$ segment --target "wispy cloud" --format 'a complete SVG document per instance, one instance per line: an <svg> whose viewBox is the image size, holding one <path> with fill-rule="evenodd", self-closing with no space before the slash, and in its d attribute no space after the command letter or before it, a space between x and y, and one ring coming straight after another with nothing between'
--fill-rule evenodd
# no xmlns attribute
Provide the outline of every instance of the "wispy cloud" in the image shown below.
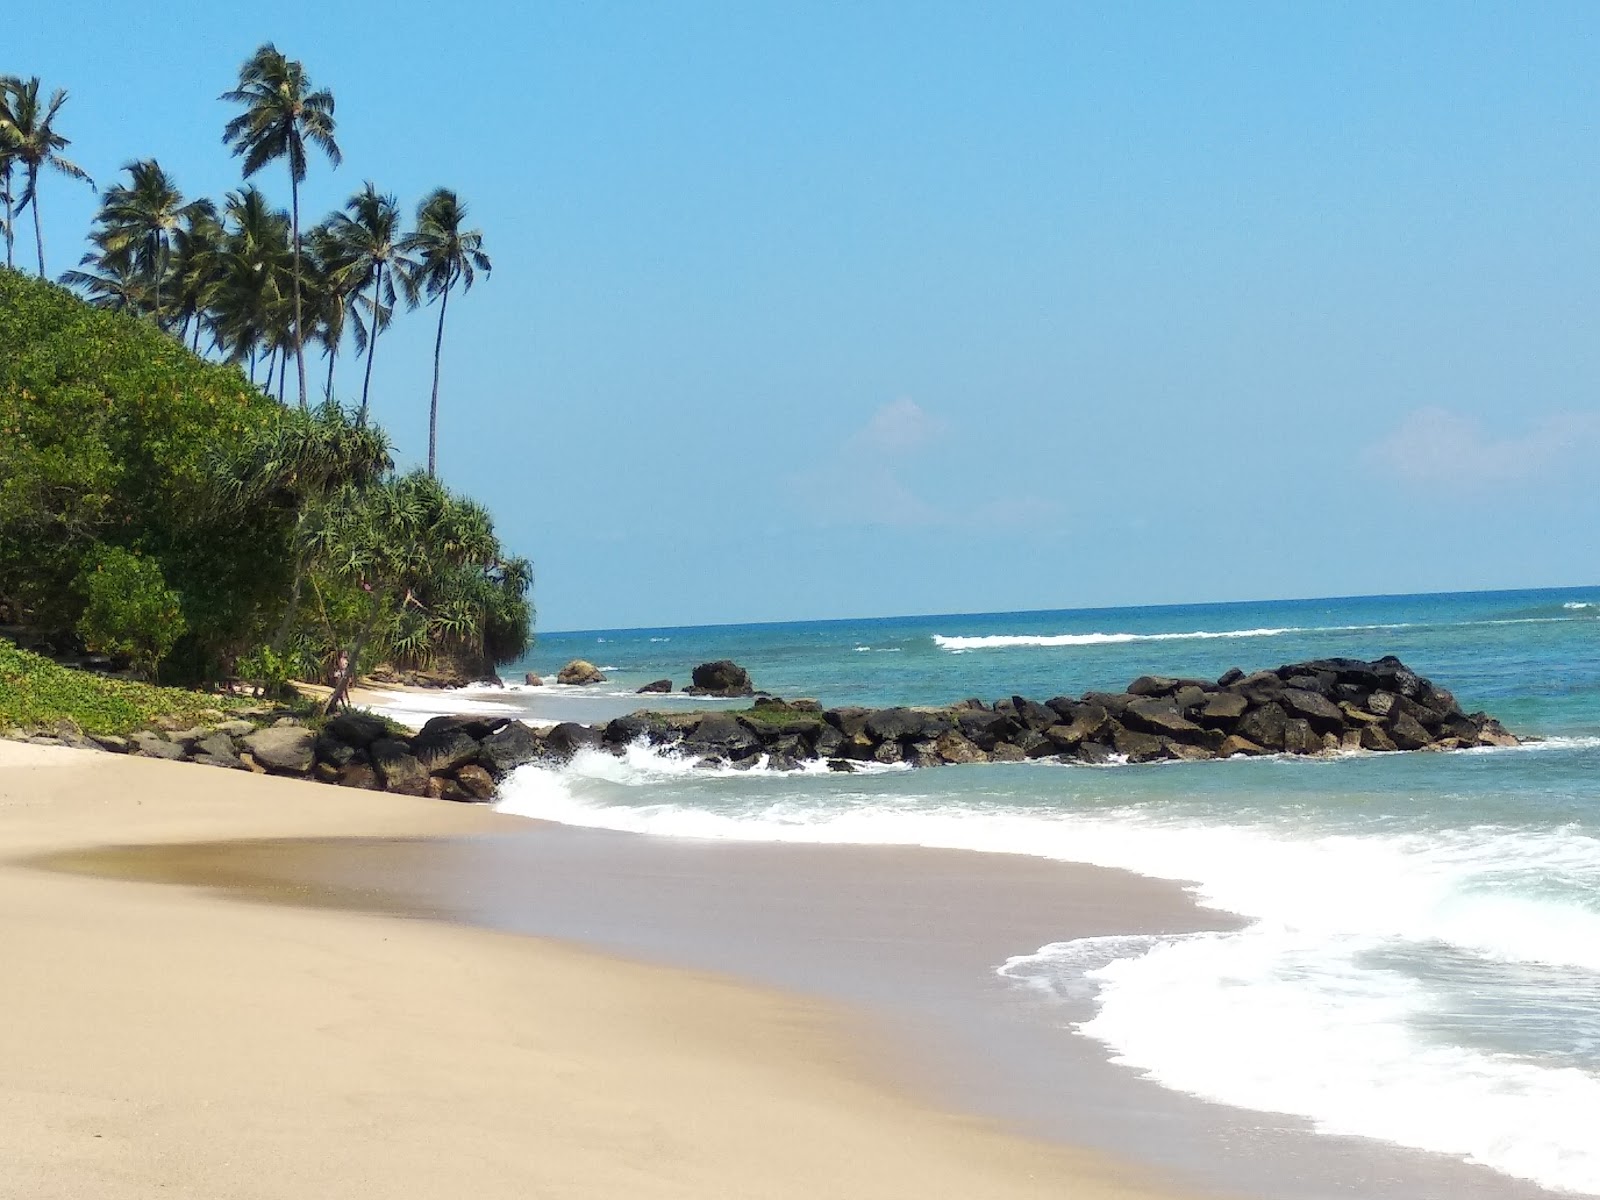
<svg viewBox="0 0 1600 1200"><path fill-rule="evenodd" d="M1487 426L1480 418L1430 406L1411 413L1392 431L1368 447L1363 455L1368 466L1402 483L1420 485L1447 484L1465 489L1543 478L1600 449L1600 412L1567 412L1548 415L1519 432Z"/></svg>
<svg viewBox="0 0 1600 1200"><path fill-rule="evenodd" d="M1000 533L1010 528L1037 527L1060 518L1059 506L1044 499L1004 494L993 498L966 494L959 503L952 502L950 488L942 487L934 500L925 499L914 482L919 470L926 470L925 456L956 435L951 423L905 397L880 406L821 462L791 479L808 512L831 522L898 528L922 527Z"/></svg>

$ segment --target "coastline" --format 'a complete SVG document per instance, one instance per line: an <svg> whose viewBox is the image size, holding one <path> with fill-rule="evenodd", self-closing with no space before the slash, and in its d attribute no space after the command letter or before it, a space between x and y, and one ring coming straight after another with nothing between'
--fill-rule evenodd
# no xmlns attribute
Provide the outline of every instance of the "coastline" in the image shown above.
<svg viewBox="0 0 1600 1200"><path fill-rule="evenodd" d="M994 1196L1173 1197L1180 1193L1128 1162L1006 1134L990 1122L949 1114L884 1085L864 1063L846 1010L695 971L632 963L557 943L458 925L320 907L246 905L190 888L150 888L99 876L42 871L22 861L107 844L148 846L204 840L480 835L526 822L465 806L305 787L291 781L85 752L0 744L0 899L11 918L0 937L9 1021L0 1033L0 1130L9 1181L27 1196L145 1196L153 1190L263 1197L316 1195L524 1195L532 1185L553 1196Z"/></svg>

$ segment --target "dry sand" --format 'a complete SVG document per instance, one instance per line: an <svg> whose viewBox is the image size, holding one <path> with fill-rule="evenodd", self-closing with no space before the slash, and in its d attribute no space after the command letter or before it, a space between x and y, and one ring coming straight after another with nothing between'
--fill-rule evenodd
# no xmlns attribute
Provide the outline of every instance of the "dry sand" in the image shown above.
<svg viewBox="0 0 1600 1200"><path fill-rule="evenodd" d="M407 836L491 831L507 821L481 809L329 788L186 765L0 742L0 1195L19 1198L272 1197L628 1198L1021 1197L1134 1198L1174 1194L1114 1160L1012 1137L974 1119L940 1112L880 1085L862 1065L848 1013L703 974L633 964L526 937L347 910L242 904L202 891L43 871L26 859L87 846L295 836Z"/></svg>

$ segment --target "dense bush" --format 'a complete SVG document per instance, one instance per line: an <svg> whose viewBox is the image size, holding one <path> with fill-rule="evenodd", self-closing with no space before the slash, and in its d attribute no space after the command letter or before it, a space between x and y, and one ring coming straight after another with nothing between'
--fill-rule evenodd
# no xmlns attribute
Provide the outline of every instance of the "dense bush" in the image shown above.
<svg viewBox="0 0 1600 1200"><path fill-rule="evenodd" d="M503 555L487 512L428 478L392 476L385 435L357 423L331 402L313 413L286 409L260 392L236 368L207 362L139 318L96 309L60 288L0 268L0 607L48 635L80 634L90 647L128 656L171 677L194 680L232 673L241 657L275 678L286 668L329 676L342 651L368 665L378 656L420 666L440 657L486 665L518 657L529 639L529 564Z"/></svg>
<svg viewBox="0 0 1600 1200"><path fill-rule="evenodd" d="M152 675L186 628L178 594L168 587L157 562L117 547L95 546L86 557L76 585L86 601L76 627L91 651L127 658L138 669Z"/></svg>

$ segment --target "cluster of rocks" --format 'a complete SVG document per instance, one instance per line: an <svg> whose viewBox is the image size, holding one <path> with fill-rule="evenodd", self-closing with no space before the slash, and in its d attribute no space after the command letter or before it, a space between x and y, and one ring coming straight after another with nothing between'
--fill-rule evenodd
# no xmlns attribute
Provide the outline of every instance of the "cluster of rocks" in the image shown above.
<svg viewBox="0 0 1600 1200"><path fill-rule="evenodd" d="M749 710L681 713L636 712L599 727L567 722L539 730L507 717L438 716L409 736L372 714L347 710L314 729L296 716L257 710L189 728L150 729L125 738L85 734L69 721L47 730L5 732L29 741L83 747L455 801L490 801L501 779L526 762L563 762L584 748L621 753L641 742L692 758L700 765L793 770L818 759L843 772L865 762L916 766L1051 759L1093 765L1279 754L1310 755L1360 751L1385 752L1519 745L1519 740L1485 712L1465 714L1450 693L1390 657L1377 660L1321 659L1248 674L1233 669L1214 682L1143 675L1120 693L1092 692L1040 702L1015 695L989 704L974 698L949 707L824 708L816 701L760 697Z"/></svg>
<svg viewBox="0 0 1600 1200"><path fill-rule="evenodd" d="M1214 682L1144 675L1120 693L1090 692L1079 698L1058 697L1042 702L1015 696L989 704L973 699L950 707L838 708L823 711L816 702L761 699L748 713L635 714L613 721L600 734L600 743L615 749L640 739L696 757L703 764L793 769L810 760L825 759L837 770L850 770L857 761L918 766L1039 759L1094 764L1206 759L1283 753L1305 755L1357 751L1441 750L1518 744L1518 740L1486 713L1465 714L1449 692L1388 657L1375 661L1323 659L1250 674L1234 669Z"/></svg>
<svg viewBox="0 0 1600 1200"><path fill-rule="evenodd" d="M398 734L390 723L365 712L350 711L331 718L317 730L295 715L258 714L258 720L228 719L186 728L153 729L136 732L126 737L85 733L71 721L61 721L46 729L5 731L6 736L36 744L58 745L307 779L332 784L458 801L492 800L499 780L516 767L537 759L569 757L578 745L503 717L444 716L432 719L415 735ZM597 735L581 738L582 744L599 744Z"/></svg>
<svg viewBox="0 0 1600 1200"><path fill-rule="evenodd" d="M720 660L701 664L693 669L691 685L682 689L683 694L716 698L745 698L757 695L747 670L730 660ZM556 682L563 685L584 686L606 682L606 677L600 669L586 660L577 659L570 662L557 673ZM665 678L647 683L635 690L640 694L664 694L673 692L673 680ZM534 673L525 675L525 682L531 686L540 686L544 681Z"/></svg>

